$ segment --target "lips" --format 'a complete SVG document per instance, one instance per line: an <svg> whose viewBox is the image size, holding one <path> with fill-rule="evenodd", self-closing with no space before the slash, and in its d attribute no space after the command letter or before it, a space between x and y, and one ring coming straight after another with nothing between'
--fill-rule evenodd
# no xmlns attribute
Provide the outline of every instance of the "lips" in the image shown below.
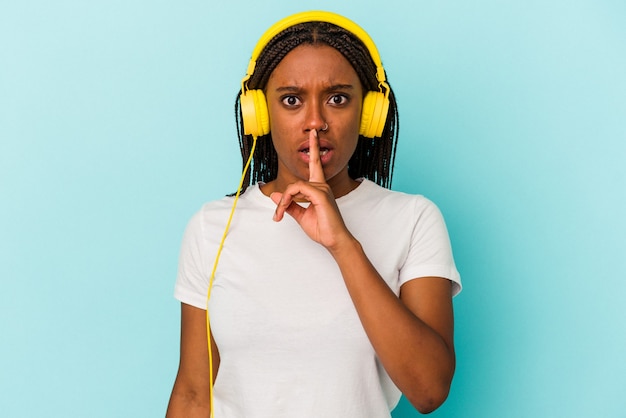
<svg viewBox="0 0 626 418"><path fill-rule="evenodd" d="M324 140L320 140L319 143L320 155L324 155L330 151L332 151L333 148L328 141ZM298 149L298 152L302 152L308 155L309 154L310 146L309 140L307 140L302 142Z"/></svg>
<svg viewBox="0 0 626 418"><path fill-rule="evenodd" d="M329 142L325 140L321 140L319 144L320 156L321 163L324 164L328 163L333 153L333 148ZM308 140L303 141L298 149L298 151L301 155L304 162L307 163L309 162L310 150L310 144Z"/></svg>
<svg viewBox="0 0 626 418"><path fill-rule="evenodd" d="M330 150L330 149L323 147L321 147L319 151L321 157L327 154ZM309 148L306 148L299 151L300 152L304 153L307 155L311 154Z"/></svg>

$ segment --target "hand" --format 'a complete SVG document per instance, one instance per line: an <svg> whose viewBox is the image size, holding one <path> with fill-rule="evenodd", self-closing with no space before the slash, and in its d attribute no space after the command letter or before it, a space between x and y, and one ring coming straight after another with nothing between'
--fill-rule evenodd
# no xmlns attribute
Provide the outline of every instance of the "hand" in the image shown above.
<svg viewBox="0 0 626 418"><path fill-rule="evenodd" d="M309 137L309 182L299 181L288 185L283 193L277 192L272 193L270 197L277 205L273 220L282 221L285 212L294 218L310 238L331 250L344 240L351 237L344 223L338 208L331 188L326 182L320 157L319 142L316 130L311 130ZM305 208L296 203L296 199L310 202L309 206Z"/></svg>

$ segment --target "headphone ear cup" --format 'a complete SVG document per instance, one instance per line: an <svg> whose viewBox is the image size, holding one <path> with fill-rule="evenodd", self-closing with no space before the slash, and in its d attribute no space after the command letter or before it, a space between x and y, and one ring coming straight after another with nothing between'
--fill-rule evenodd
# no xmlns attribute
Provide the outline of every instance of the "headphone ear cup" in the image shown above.
<svg viewBox="0 0 626 418"><path fill-rule="evenodd" d="M265 97L263 91L257 89L243 92L240 96L240 103L244 129L244 135L251 135L255 138L269 134L270 130L269 119L269 114Z"/></svg>
<svg viewBox="0 0 626 418"><path fill-rule="evenodd" d="M368 138L381 137L386 122L389 105L389 100L383 93L374 91L368 91L363 101L360 128L360 134Z"/></svg>

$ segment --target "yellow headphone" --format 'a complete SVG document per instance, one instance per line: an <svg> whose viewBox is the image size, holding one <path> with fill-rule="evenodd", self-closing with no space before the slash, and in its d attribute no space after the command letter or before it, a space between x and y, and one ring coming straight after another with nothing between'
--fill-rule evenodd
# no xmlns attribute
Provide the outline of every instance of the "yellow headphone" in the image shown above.
<svg viewBox="0 0 626 418"><path fill-rule="evenodd" d="M319 21L334 24L352 33L364 43L377 68L376 75L379 85L379 91L367 91L363 101L359 134L365 137L372 138L381 136L386 122L389 105L389 86L386 82L385 72L377 49L372 39L362 28L352 21L338 14L322 11L308 11L289 16L279 21L267 30L260 39L253 51L245 76L242 80L242 92L240 96L240 101L244 130L244 134L251 135L256 138L270 133L269 113L264 93L261 89L248 90L247 82L254 72L256 61L268 42L285 29L300 23Z"/></svg>

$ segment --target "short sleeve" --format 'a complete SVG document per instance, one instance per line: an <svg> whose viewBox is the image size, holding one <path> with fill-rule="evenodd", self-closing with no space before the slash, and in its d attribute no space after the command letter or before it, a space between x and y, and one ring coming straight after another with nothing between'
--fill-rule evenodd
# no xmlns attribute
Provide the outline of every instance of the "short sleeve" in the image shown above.
<svg viewBox="0 0 626 418"><path fill-rule="evenodd" d="M459 294L461 287L460 275L455 264L448 232L443 216L437 206L426 198L419 196L416 205L415 221L413 228L409 250L404 264L401 269L399 279L401 285L413 279L424 277L441 277L453 281L453 295Z"/></svg>
<svg viewBox="0 0 626 418"><path fill-rule="evenodd" d="M202 309L206 309L208 285L210 279L206 264L207 250L207 245L203 231L202 212L200 211L191 218L186 228L183 236L179 258L178 270L174 292L174 297L182 302Z"/></svg>

